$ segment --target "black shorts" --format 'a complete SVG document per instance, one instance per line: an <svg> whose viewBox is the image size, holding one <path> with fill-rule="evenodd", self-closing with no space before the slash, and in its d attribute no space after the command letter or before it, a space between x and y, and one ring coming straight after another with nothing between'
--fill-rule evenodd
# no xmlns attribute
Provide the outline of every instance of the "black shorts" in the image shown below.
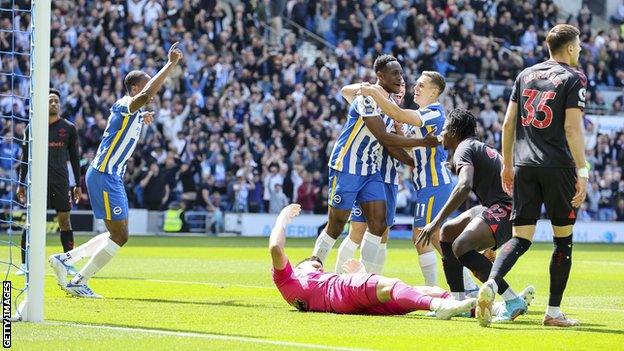
<svg viewBox="0 0 624 351"><path fill-rule="evenodd" d="M495 246L491 249L495 250L498 248L510 239L512 235L512 228L510 219L512 207L512 204L507 202L503 202L494 204L487 208L478 215L478 217L482 218L490 228L495 240Z"/></svg>
<svg viewBox="0 0 624 351"><path fill-rule="evenodd" d="M547 216L555 226L566 226L575 224L577 209L572 207L571 201L576 192L576 172L574 168L548 168L515 166L515 173L513 195L513 209L511 219L514 226L534 225L541 215L542 204L545 205Z"/></svg>
<svg viewBox="0 0 624 351"><path fill-rule="evenodd" d="M69 212L71 209L71 199L69 185L65 184L60 184L48 183L47 209L53 209L59 212Z"/></svg>

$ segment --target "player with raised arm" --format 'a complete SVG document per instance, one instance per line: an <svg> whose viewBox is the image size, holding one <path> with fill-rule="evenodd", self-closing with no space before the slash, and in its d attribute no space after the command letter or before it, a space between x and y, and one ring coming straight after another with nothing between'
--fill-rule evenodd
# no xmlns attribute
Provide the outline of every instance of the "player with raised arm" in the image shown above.
<svg viewBox="0 0 624 351"><path fill-rule="evenodd" d="M371 273L381 274L387 255L387 244L389 229L393 225L396 208L396 199L400 174L399 169L401 161L413 167L413 160L402 148L382 147L381 166L380 166L386 194L387 228L380 240L381 249L374 258L362 257L363 261L373 261L369 263ZM348 236L343 240L339 246L335 268L336 273L341 273L344 263L348 260L353 258L355 251L359 246L365 236L370 240L377 239L367 230L366 219L357 201L352 209ZM342 96L350 103L354 100L361 84L351 84L342 88ZM384 121L388 132L395 133L402 135L402 124L384 115ZM405 93L405 82L402 82L400 92L392 97L397 104L401 104Z"/></svg>
<svg viewBox="0 0 624 351"><path fill-rule="evenodd" d="M283 209L277 218L269 240L269 247L273 268L273 281L283 297L289 304L302 311L330 312L344 314L399 315L405 314L418 310L435 311L437 319L449 319L453 316L467 312L474 306L474 298L460 301L452 300L446 291L437 287L416 287L410 286L397 279L388 278L374 274L366 273L361 263L354 260L347 261L345 265L346 274L328 273L323 271L322 261L313 256L304 260L293 268L285 252L285 228L300 212L300 204L291 204Z"/></svg>
<svg viewBox="0 0 624 351"><path fill-rule="evenodd" d="M413 173L413 178L417 192L417 199L413 229L413 238L419 257L419 263L426 285L437 286L437 260L434 247L440 252L438 232L432 238L432 244L426 245L417 244L417 239L423 227L427 224L438 214L450 195L453 187L450 171L446 168L448 153L442 146L430 148L417 147L410 150L415 166ZM378 104L382 111L393 119L408 118L415 120L414 124L404 124L405 135L419 137L432 132L441 133L445 120L445 113L442 106L438 101L439 96L444 92L446 85L444 79L439 73L425 70L417 80L414 89L414 102L420 106L418 110L405 109L384 100L379 88L371 85L362 86L362 94L371 96ZM476 291L477 288L467 268L464 272L464 279L467 291Z"/></svg>
<svg viewBox="0 0 624 351"><path fill-rule="evenodd" d="M363 258L370 258L363 261L367 269L371 269L370 265L381 249L381 238L387 227L386 197L380 169L381 145L388 147L404 147L433 146L439 143L436 137L430 133L419 138L409 138L388 132L381 112L372 98L360 95L354 99L350 106L346 123L332 151L329 162L329 200L328 223L317 239L312 254L324 261L335 242L341 234L356 200L367 220L367 224L373 240L364 239L361 250ZM390 99L390 94L399 92L403 81L401 65L392 55L382 55L375 60L374 67L380 88L385 92L385 99Z"/></svg>
<svg viewBox="0 0 624 351"><path fill-rule="evenodd" d="M49 89L49 122L48 175L47 208L56 210L61 242L64 252L72 250L74 246L74 239L70 217L72 194L74 201L78 202L81 196L80 177L80 157L78 135L75 125L60 116L61 99L60 92L55 89ZM24 186L28 171L29 138L27 129L22 149L22 155L20 169L20 185L17 190L17 198L24 203L26 199L26 190ZM21 244L21 252L22 268L17 274L24 274L24 270L26 250L26 229L23 230ZM70 162L76 186L70 191L70 182L67 164L68 160ZM70 272L75 273L73 267L69 267Z"/></svg>
<svg viewBox="0 0 624 351"><path fill-rule="evenodd" d="M103 219L108 231L93 238L84 244L64 254L54 254L49 257L49 262L54 270L59 284L63 290L74 296L90 298L102 298L86 285L89 278L106 265L116 253L128 240L128 203L123 182L123 176L126 166L126 162L131 156L140 137L143 124L153 123L153 112L141 112L142 107L152 100L164 83L168 75L183 56L176 41L169 50L167 63L153 78L141 71L132 71L127 74L124 80L127 95L116 101L112 107L104 134L96 155L86 174L87 187L92 208L96 218ZM88 262L67 284L66 277L68 266L86 257L91 257Z"/></svg>
<svg viewBox="0 0 624 351"><path fill-rule="evenodd" d="M440 242L444 272L452 294L456 299L461 300L465 291L462 276L462 267L468 267L482 283L488 279L492 266L491 261L478 251L489 249L495 250L511 238L511 224L510 220L512 201L511 197L505 193L500 182L501 158L497 151L476 139L476 119L468 110L456 109L450 113L441 135L442 145L453 153L452 166L458 176L458 181L451 194L439 213L422 229L418 242L428 242L435 233L440 231ZM498 287L498 292L506 302L496 319L497 323L514 320L518 316L526 312L527 308L534 296L534 288L530 285L518 296L503 279ZM455 218L445 223L443 222L468 199L472 190L482 204L464 212Z"/></svg>
<svg viewBox="0 0 624 351"><path fill-rule="evenodd" d="M495 261L488 280L480 289L476 313L481 325L487 326L491 318L491 308L495 293L503 282L503 278L531 245L536 223L540 216L543 203L554 233L554 248L550 264L550 294L547 310L543 320L545 326L567 327L580 325L579 321L567 318L560 310L560 305L570 272L572 251L572 232L578 208L585 199L588 174L584 152L583 111L585 103L586 77L574 68L578 65L580 50L579 29L567 24L558 24L551 29L546 37L551 59L522 70L516 79L505 116L502 139L503 149L502 184L505 191L513 196L512 225L512 237L503 247Z"/></svg>

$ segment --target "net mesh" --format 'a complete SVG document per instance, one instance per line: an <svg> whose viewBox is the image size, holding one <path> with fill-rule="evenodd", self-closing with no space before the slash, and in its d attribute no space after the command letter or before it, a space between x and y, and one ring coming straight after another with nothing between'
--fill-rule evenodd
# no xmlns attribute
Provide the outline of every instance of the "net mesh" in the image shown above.
<svg viewBox="0 0 624 351"><path fill-rule="evenodd" d="M0 218L0 270L5 272L4 280L12 280L12 301L15 306L13 310L18 311L17 307L25 295L28 279L28 268L21 265L21 238L24 228L28 233L28 210L30 202L30 175L23 184L19 179L19 169L22 164L31 162L32 154L26 155L25 162L22 161L22 144L32 142L24 138L31 112L30 108L32 64L31 21L32 10L30 1L10 0L0 0L0 126L1 130L0 141L0 204L2 211ZM25 204L19 201L16 192L21 185L27 194ZM23 271L26 275L17 275L19 271ZM28 249L26 244L26 255Z"/></svg>

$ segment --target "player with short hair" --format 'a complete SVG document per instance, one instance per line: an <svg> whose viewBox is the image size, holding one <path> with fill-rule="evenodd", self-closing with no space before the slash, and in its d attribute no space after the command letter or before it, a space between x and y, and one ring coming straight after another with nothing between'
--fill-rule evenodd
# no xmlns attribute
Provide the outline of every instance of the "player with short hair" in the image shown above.
<svg viewBox="0 0 624 351"><path fill-rule="evenodd" d="M433 237L432 244L426 245L417 244L417 239L422 228L432 220L440 211L443 205L449 197L453 187L450 171L446 167L448 155L447 151L441 146L431 148L415 147L410 150L415 166L413 173L413 178L417 192L417 199L413 229L413 238L419 257L419 263L426 285L437 286L437 260L434 247L440 251L438 233ZM404 132L406 136L421 137L428 133L441 133L445 120L445 113L442 106L438 101L439 96L444 92L446 85L444 79L438 72L430 71L424 71L417 80L414 87L414 102L419 105L419 110L403 109L396 105L383 100L379 87L371 86L364 86L361 93L373 97L383 112L394 118L401 117L415 121L404 125ZM477 288L468 270L464 270L464 279L467 290L476 292Z"/></svg>
<svg viewBox="0 0 624 351"><path fill-rule="evenodd" d="M545 326L567 327L580 325L579 321L567 318L560 310L560 305L570 272L572 251L572 232L578 208L585 199L588 174L584 152L583 111L585 103L586 77L575 69L579 61L580 46L579 31L576 27L566 24L558 24L551 29L546 37L551 59L525 69L516 78L504 120L502 137L503 149L502 185L506 192L513 195L512 228L513 237L505 244L495 261L488 280L480 289L476 313L481 325L488 325L491 318L491 308L495 292L516 262L530 247L543 204L551 221L554 234L554 248L550 264L550 296L543 322Z"/></svg>
<svg viewBox="0 0 624 351"><path fill-rule="evenodd" d="M367 220L367 225L371 233L370 240L364 239L362 246L363 263L370 269L370 264L381 249L381 238L387 227L386 197L382 177L379 169L381 153L381 145L388 147L409 147L438 145L437 138L431 135L422 135L419 139L406 137L387 132L381 112L372 98L365 96L358 96L352 101L348 114L347 120L340 135L333 148L329 162L329 185L330 189L329 200L328 223L315 242L313 255L324 261L335 242L342 232L351 212L353 205L357 200ZM403 82L401 65L392 55L381 55L374 61L374 68L378 79L378 83L388 101L391 93L398 93Z"/></svg>
<svg viewBox="0 0 624 351"><path fill-rule="evenodd" d="M387 223L388 227L380 239L380 250L374 258L361 257L365 261L369 260L370 273L381 274L387 257L387 243L389 230L393 223L396 210L396 199L400 174L400 163L404 162L413 167L413 160L402 148L381 147L382 152L380 169L383 179L386 197ZM342 273L344 263L348 260L353 258L355 251L359 246L365 236L370 240L377 239L367 230L366 219L357 201L352 208L348 235L339 246L335 268L336 273ZM350 103L354 100L361 85L357 83L342 87L342 96ZM384 115L384 121L388 132L402 135L402 124ZM403 80L399 93L393 96L394 101L400 105L405 93L405 83Z"/></svg>
<svg viewBox="0 0 624 351"><path fill-rule="evenodd" d="M428 242L436 232L440 231L440 241L444 271L452 295L459 300L464 298L464 286L462 276L462 266L468 267L482 283L487 280L492 266L491 261L478 251L489 249L495 250L511 238L511 224L510 220L512 201L511 197L505 193L500 182L501 160L497 151L476 139L476 119L468 110L456 109L450 113L441 134L443 147L453 152L452 165L458 175L458 181L451 194L439 213L423 229L418 239L419 242ZM519 297L503 279L497 290L505 301L505 307L496 318L497 322L511 321L527 311L527 307L534 295L534 288L530 285ZM466 211L446 223L443 222L468 199L472 190L482 204Z"/></svg>
<svg viewBox="0 0 624 351"><path fill-rule="evenodd" d="M437 319L449 319L453 316L468 312L474 305L474 299L459 301L453 300L445 290L435 287L412 287L399 280L366 273L361 263L352 259L346 263L348 274L327 273L323 271L322 261L314 256L304 260L293 268L285 252L285 228L300 212L300 205L292 204L282 209L277 218L269 240L269 250L272 258L273 270L273 281L284 299L291 305L301 311L330 312L344 314L400 315L419 310L435 311Z"/></svg>
<svg viewBox="0 0 624 351"><path fill-rule="evenodd" d="M56 89L49 89L49 98L48 173L47 208L56 210L61 242L64 252L72 250L74 246L74 239L70 216L72 197L77 203L81 198L80 175L80 158L78 134L76 128L73 123L61 117L61 93ZM20 171L20 185L17 190L17 197L23 203L26 199L26 189L23 185L26 181L28 170L29 138L28 129L24 135ZM24 274L24 269L26 257L26 229L23 230L21 242L21 251L22 269L16 273L19 275ZM75 185L70 192L70 180L67 164L69 160L73 173ZM74 272L73 267L68 268Z"/></svg>
<svg viewBox="0 0 624 351"><path fill-rule="evenodd" d="M167 64L152 78L143 71L130 71L123 81L128 94L116 101L112 107L104 134L96 155L87 171L86 178L88 192L94 214L97 219L103 219L108 231L93 238L86 243L64 254L54 254L49 257L50 264L54 270L59 284L63 290L74 296L90 298L102 298L87 286L87 280L107 264L128 239L128 203L123 182L123 176L126 166L126 162L131 156L140 137L143 124L153 123L153 112L142 112L141 108L150 102L163 85L168 75L183 56L176 41L169 49ZM91 257L88 262L67 284L66 279L68 265L72 264L85 257Z"/></svg>

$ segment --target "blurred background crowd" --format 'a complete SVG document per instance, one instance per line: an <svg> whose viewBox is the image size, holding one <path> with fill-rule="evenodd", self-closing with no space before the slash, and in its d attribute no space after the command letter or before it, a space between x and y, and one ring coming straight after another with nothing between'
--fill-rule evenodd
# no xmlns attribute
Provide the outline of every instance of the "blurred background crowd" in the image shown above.
<svg viewBox="0 0 624 351"><path fill-rule="evenodd" d="M93 157L106 126L110 105L124 94L123 80L125 73L138 68L153 76L166 60L168 45L179 40L185 57L147 110L156 112L154 124L144 129L142 139L129 163L124 179L131 207L161 210L175 203L190 209L212 212L275 212L288 202L299 202L306 213L327 213L327 160L349 108L340 94L341 86L354 82L376 80L371 64L379 54L392 53L402 64L408 87L405 106L413 109L411 87L421 70L435 70L447 77L450 84L441 100L448 111L458 107L470 109L479 119L478 136L500 150L502 120L515 76L523 69L549 56L544 42L545 32L560 21L577 25L582 31L581 69L588 77L587 112L614 115L624 112L624 95L607 102L604 92L624 88L624 4L605 25L595 25L587 4L577 13L566 13L549 0L382 0L301 0L279 1L149 0L76 1L53 1L51 64L51 85L62 92L62 116L76 123L81 143L83 172ZM592 167L588 197L579 216L583 220L624 220L624 129L603 133L587 118L586 150ZM0 76L0 108L5 118L1 119L0 172L10 175L17 165L9 160L21 152L9 136L19 138L23 133L28 107L22 100L7 97L12 94L28 95L28 81L19 77L29 73L28 56L4 54L29 48L28 34L0 31L1 72L13 72L12 78ZM415 196L407 168L399 189L398 212L412 214ZM29 15L0 13L0 28L28 31ZM2 197L11 199L13 192L3 176ZM87 191L77 207L89 208Z"/></svg>

